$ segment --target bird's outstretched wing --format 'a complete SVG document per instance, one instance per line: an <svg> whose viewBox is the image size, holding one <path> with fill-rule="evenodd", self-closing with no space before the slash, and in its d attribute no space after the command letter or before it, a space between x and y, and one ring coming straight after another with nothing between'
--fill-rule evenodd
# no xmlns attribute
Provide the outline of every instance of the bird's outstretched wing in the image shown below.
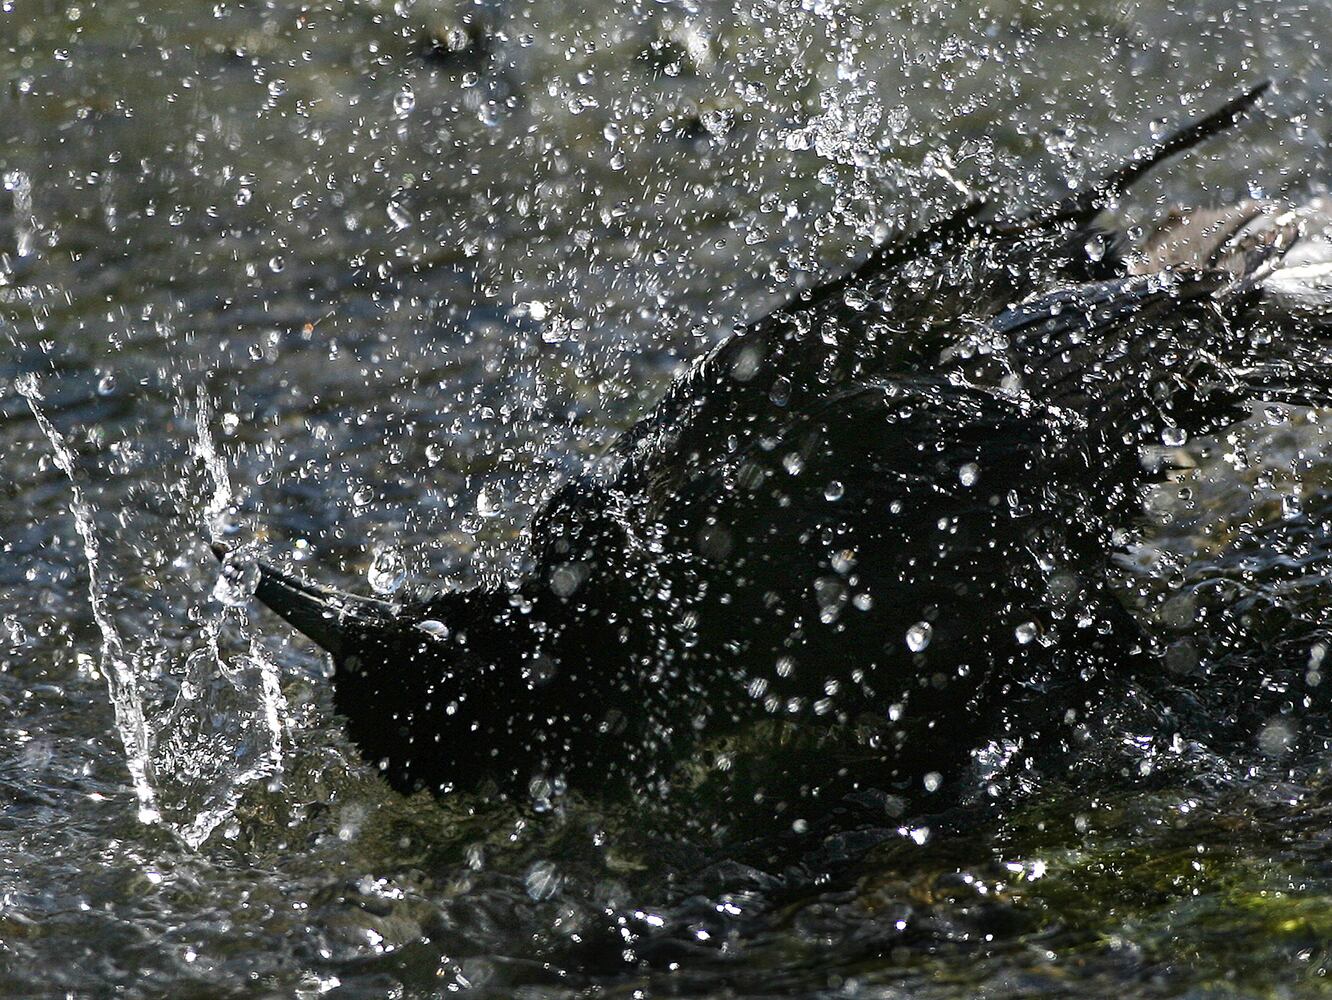
<svg viewBox="0 0 1332 1000"><path fill-rule="evenodd" d="M1085 246L1095 217L1121 192L1162 160L1188 149L1227 128L1249 110L1268 85L1263 82L1196 123L1180 129L1075 196L1013 222L988 221L984 204L976 201L921 232L895 239L874 250L858 268L835 280L800 293L766 317L740 330L678 378L650 414L612 446L605 465L646 483L656 478L662 487L692 456L716 453L731 437L762 436L785 409L797 409L851 381L886 374L932 374L942 353L1010 306L1053 286L1092 276ZM1102 259L1094 270L1119 277L1124 262Z"/></svg>

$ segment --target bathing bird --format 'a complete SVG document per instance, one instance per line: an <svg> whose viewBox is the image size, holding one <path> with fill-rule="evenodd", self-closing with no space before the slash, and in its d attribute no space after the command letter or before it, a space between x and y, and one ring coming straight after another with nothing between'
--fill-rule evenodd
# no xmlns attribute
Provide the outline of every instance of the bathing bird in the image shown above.
<svg viewBox="0 0 1332 1000"><path fill-rule="evenodd" d="M1174 212L1137 244L1100 221L1143 173L1237 123L1267 88L1262 84L1151 146L1086 190L1024 215L1006 217L979 199L925 229L878 246L851 273L800 293L730 336L676 378L660 401L597 462L559 487L525 531L528 571L505 584L394 602L334 591L261 561L254 597L332 656L334 705L362 754L402 792L487 789L518 795L555 783L657 796L686 781L683 761L724 777L732 748L761 733L779 771L793 732L850 734L866 784L926 793L964 773L995 740L1072 739L1081 723L1103 711L1104 677L1161 672L1150 639L1113 593L1106 568L1156 476L1140 461L1141 448L1216 432L1245 417L1256 400L1317 402L1328 379L1320 321L1332 303L1332 260L1322 206L1247 202L1217 210ZM254 576L254 555L218 547L225 575Z"/></svg>

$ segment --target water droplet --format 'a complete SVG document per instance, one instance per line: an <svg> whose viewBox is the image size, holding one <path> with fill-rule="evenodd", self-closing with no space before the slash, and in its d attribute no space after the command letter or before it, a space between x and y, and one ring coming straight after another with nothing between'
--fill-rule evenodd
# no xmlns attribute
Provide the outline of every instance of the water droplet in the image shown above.
<svg viewBox="0 0 1332 1000"><path fill-rule="evenodd" d="M845 491L843 483L837 480L832 480L826 486L824 492L825 499L831 502L839 501L844 495Z"/></svg>
<svg viewBox="0 0 1332 1000"><path fill-rule="evenodd" d="M395 547L387 546L377 549L367 571L367 577L371 587L378 593L388 595L398 590L406 580L407 573L404 557Z"/></svg>
<svg viewBox="0 0 1332 1000"><path fill-rule="evenodd" d="M974 462L968 462L961 466L958 473L961 484L966 487L971 487L979 480L980 474L980 468L978 464Z"/></svg>
<svg viewBox="0 0 1332 1000"><path fill-rule="evenodd" d="M747 103L757 103L762 101L766 98L768 90L767 86L763 83L758 81L744 81L739 86L739 92L742 99Z"/></svg>
<svg viewBox="0 0 1332 1000"><path fill-rule="evenodd" d="M40 379L36 373L29 372L18 376L13 383L18 393L31 401L40 402L44 397L40 387Z"/></svg>
<svg viewBox="0 0 1332 1000"><path fill-rule="evenodd" d="M447 639L450 633L449 629L443 622L433 619L425 619L416 624L416 628L420 631L434 638L441 639Z"/></svg>
<svg viewBox="0 0 1332 1000"><path fill-rule="evenodd" d="M923 784L927 792L933 793L939 789L943 782L942 775L938 772L929 772L923 776Z"/></svg>
<svg viewBox="0 0 1332 1000"><path fill-rule="evenodd" d="M723 137L731 131L734 125L734 112L729 109L714 109L703 112L700 118L703 127L713 136L719 138Z"/></svg>
<svg viewBox="0 0 1332 1000"><path fill-rule="evenodd" d="M501 513L503 506L503 491L497 486L489 486L482 488L477 497L476 504L477 513L484 518L494 517Z"/></svg>
<svg viewBox="0 0 1332 1000"><path fill-rule="evenodd" d="M404 118L411 113L415 106L416 100L414 92L410 86L404 86L400 92L394 97L393 104L396 117Z"/></svg>
<svg viewBox="0 0 1332 1000"><path fill-rule="evenodd" d="M250 554L242 550L229 552L223 559L219 574L212 593L213 598L222 604L231 607L238 607L246 605L256 592L261 578L261 571L257 560Z"/></svg>
<svg viewBox="0 0 1332 1000"><path fill-rule="evenodd" d="M1039 629L1036 623L1032 621L1027 621L1018 625L1015 630L1015 637L1019 644L1025 645L1030 643L1038 637L1039 633Z"/></svg>
<svg viewBox="0 0 1332 1000"><path fill-rule="evenodd" d="M557 344L567 341L570 336L571 324L557 315L545 325L541 335L544 343Z"/></svg>
<svg viewBox="0 0 1332 1000"><path fill-rule="evenodd" d="M116 386L116 380L113 374L108 374L102 375L97 384L97 393L101 396L109 396L114 393Z"/></svg>
<svg viewBox="0 0 1332 1000"><path fill-rule="evenodd" d="M1301 515L1302 511L1302 497L1298 494L1288 494L1283 496L1281 501L1282 517L1287 520L1295 519Z"/></svg>
<svg viewBox="0 0 1332 1000"><path fill-rule="evenodd" d="M1161 434L1161 440L1166 446L1173 447L1179 447L1185 444L1188 439L1188 434L1185 429L1172 425L1164 428Z"/></svg>
<svg viewBox="0 0 1332 1000"><path fill-rule="evenodd" d="M551 861L538 861L529 868L525 877L525 884L528 895L535 901L540 901L551 898L559 889L560 879L557 868Z"/></svg>
<svg viewBox="0 0 1332 1000"><path fill-rule="evenodd" d="M909 627L906 633L906 644L911 651L917 653L922 652L929 646L932 639L933 628L929 622L920 621Z"/></svg>
<svg viewBox="0 0 1332 1000"><path fill-rule="evenodd" d="M386 207L386 212L391 222L393 223L394 231L401 231L410 227L413 221L412 216L401 206L398 203L390 201Z"/></svg>
<svg viewBox="0 0 1332 1000"><path fill-rule="evenodd" d="M533 320L540 322L546 319L549 313L549 307L542 301L535 300L527 303L527 309L528 313Z"/></svg>

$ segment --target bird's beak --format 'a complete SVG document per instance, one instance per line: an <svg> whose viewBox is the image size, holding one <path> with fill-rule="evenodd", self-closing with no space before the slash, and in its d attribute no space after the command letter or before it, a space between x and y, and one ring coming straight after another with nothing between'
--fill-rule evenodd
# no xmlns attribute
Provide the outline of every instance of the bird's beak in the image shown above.
<svg viewBox="0 0 1332 1000"><path fill-rule="evenodd" d="M298 580L265 563L259 561L260 579L254 597L337 659L344 653L349 639L367 634L393 617L393 607L385 602L358 596ZM210 547L220 561L232 551L226 544L214 542Z"/></svg>

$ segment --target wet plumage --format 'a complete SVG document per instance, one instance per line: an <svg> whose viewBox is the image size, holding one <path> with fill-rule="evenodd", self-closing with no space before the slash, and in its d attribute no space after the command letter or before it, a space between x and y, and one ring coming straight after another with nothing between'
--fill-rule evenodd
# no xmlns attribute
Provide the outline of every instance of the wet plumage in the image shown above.
<svg viewBox="0 0 1332 1000"><path fill-rule="evenodd" d="M679 764L704 744L724 772L726 739L764 728L780 760L783 724L853 733L864 784L909 790L953 779L989 741L1068 740L1097 705L1104 676L1154 670L1150 643L1110 591L1105 570L1119 529L1132 522L1150 478L1139 461L1140 446L1212 432L1242 417L1255 398L1316 401L1325 378L1314 330L1326 305L1316 215L1260 204L1172 217L1137 251L1094 224L1104 208L1151 165L1229 125L1256 99L1261 87L1150 151L1084 194L1024 219L1002 221L978 203L924 232L878 248L854 273L802 294L733 336L675 381L660 404L584 475L567 482L531 524L529 572L505 586L392 605L303 584L266 565L255 596L333 654L335 704L359 748L402 791L486 787L523 792L535 778L657 794L680 780ZM1304 273L1282 272L1297 256Z"/></svg>

